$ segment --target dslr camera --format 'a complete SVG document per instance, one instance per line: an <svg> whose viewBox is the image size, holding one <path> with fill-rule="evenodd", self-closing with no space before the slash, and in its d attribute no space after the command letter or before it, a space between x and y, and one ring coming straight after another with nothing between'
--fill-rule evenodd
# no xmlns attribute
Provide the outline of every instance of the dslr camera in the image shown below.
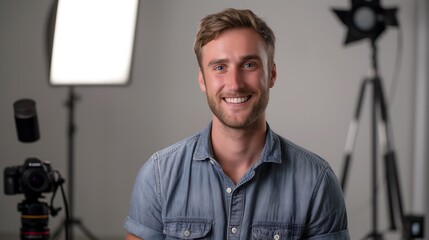
<svg viewBox="0 0 429 240"><path fill-rule="evenodd" d="M40 160L36 158L28 158L22 166L5 167L4 172L4 191L6 195L11 195L18 194L22 193L29 197L37 197L44 193L52 192L54 188L55 180L55 176L53 171L49 162L45 162Z"/></svg>
<svg viewBox="0 0 429 240"><path fill-rule="evenodd" d="M42 240L48 240L50 236L50 232L48 227L49 216L49 212L54 216L62 208L56 208L38 200L39 198L43 198L42 193L55 192L57 187L61 182L55 178L55 172L52 170L49 162L44 162L36 158L28 158L22 166L5 167L4 172L4 192L6 195L25 194L25 200L18 204L18 211L21 212L21 240L31 240L35 239Z"/></svg>
<svg viewBox="0 0 429 240"><path fill-rule="evenodd" d="M23 165L19 166L6 167L4 170L4 192L6 195L25 194L25 199L18 204L18 210L21 214L20 240L50 240L50 229L48 228L49 214L54 216L62 209L53 207L53 200L59 186L63 195L63 199L65 199L62 185L65 180L60 176L59 172L52 169L49 162L42 161L37 158L32 157L26 159ZM34 101L30 99L22 99L14 103L15 122L17 128L18 140L22 142L29 143L39 140L39 133L37 115ZM53 192L50 206L45 202L38 200L44 198L43 193L48 193ZM67 209L66 201L64 201Z"/></svg>

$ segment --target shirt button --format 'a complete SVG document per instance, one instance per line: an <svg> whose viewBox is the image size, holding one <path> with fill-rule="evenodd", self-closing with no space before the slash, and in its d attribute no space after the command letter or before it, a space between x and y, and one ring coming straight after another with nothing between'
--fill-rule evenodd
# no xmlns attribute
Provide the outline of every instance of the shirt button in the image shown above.
<svg viewBox="0 0 429 240"><path fill-rule="evenodd" d="M274 240L279 240L280 238L281 237L277 234L275 235L274 236Z"/></svg>
<svg viewBox="0 0 429 240"><path fill-rule="evenodd" d="M186 229L183 234L185 235L183 236L189 237L191 233L190 232L188 229Z"/></svg>
<svg viewBox="0 0 429 240"><path fill-rule="evenodd" d="M238 232L236 231L238 231L236 227L233 227L231 230L231 232L234 234Z"/></svg>
<svg viewBox="0 0 429 240"><path fill-rule="evenodd" d="M227 193L231 193L232 191L232 189L231 188L227 188L226 191Z"/></svg>

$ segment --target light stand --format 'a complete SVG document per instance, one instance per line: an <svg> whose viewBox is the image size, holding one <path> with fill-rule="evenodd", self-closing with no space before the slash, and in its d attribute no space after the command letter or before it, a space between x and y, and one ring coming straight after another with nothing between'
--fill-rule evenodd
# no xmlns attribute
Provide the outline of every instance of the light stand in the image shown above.
<svg viewBox="0 0 429 240"><path fill-rule="evenodd" d="M377 150L377 137L384 153L384 163L387 185L389 213L390 226L389 230L397 230L395 218L400 220L402 226L404 223L404 217L400 187L396 164L395 154L390 134L391 132L388 115L388 111L385 99L382 85L382 81L378 74L377 55L377 47L375 41L371 41L372 52L373 54L372 60L373 76L368 79L364 79L361 86L354 117L350 124L347 137L345 151L345 163L343 169L341 180L341 185L344 192L350 164L353 148L359 121L363 98L368 84L372 84L373 89L372 100L372 114L371 118L372 128L371 143L372 149L371 156L372 170L371 175L372 187L371 191L372 195L372 214L371 218L372 222L372 229L365 239L384 239L378 228L378 186L377 181L378 177Z"/></svg>
<svg viewBox="0 0 429 240"><path fill-rule="evenodd" d="M64 220L62 224L55 230L51 240L59 239L58 238L64 228L70 229L67 236L70 240L74 239L73 226L77 226L89 239L94 240L98 239L94 236L88 228L84 226L81 220L75 217L74 212L74 179L75 159L74 155L75 151L75 135L76 131L75 118L75 107L76 103L80 98L76 94L74 90L74 86L69 86L68 98L64 105L67 107L68 112L67 133L67 147L68 177L68 187L69 209L69 217L68 221Z"/></svg>
<svg viewBox="0 0 429 240"><path fill-rule="evenodd" d="M395 26L400 26L395 16L397 8L385 9L380 6L380 0L351 0L352 8L348 11L336 9L333 10L338 17L349 29L345 42L346 45L352 42L367 38L371 40L373 76L368 79L364 79L361 86L355 111L354 118L350 123L346 142L344 164L341 180L341 186L344 192L353 150L363 98L367 84L373 84L372 109L372 118L371 116L372 130L371 142L372 150L371 154L372 166L372 214L371 218L372 222L372 230L364 239L383 239L383 235L379 232L378 225L378 192L377 175L378 171L377 158L378 153L377 148L377 136L384 155L384 163L387 188L387 196L389 211L390 230L397 230L396 220L399 220L402 227L402 237L405 239L410 239L423 237L423 226L424 218L421 216L404 216L401 191L391 133L391 129L387 106L383 91L382 81L378 73L377 52L376 40L382 33L388 25Z"/></svg>
<svg viewBox="0 0 429 240"><path fill-rule="evenodd" d="M68 111L67 137L68 143L68 193L70 201L69 207L70 213L69 221L65 220L54 233L53 239L57 239L65 225L70 229L68 239L74 240L72 227L76 226L91 240L97 239L74 214L74 205L75 195L74 191L75 161L75 138L76 128L74 119L76 103L79 99L74 90L74 86L110 86L125 85L129 82L131 67L138 10L138 0L129 0L125 1L119 0L108 1L100 0L54 0L52 12L52 18L49 22L48 48L52 48L50 55L50 84L56 86L65 86L69 88L68 98L65 104Z"/></svg>

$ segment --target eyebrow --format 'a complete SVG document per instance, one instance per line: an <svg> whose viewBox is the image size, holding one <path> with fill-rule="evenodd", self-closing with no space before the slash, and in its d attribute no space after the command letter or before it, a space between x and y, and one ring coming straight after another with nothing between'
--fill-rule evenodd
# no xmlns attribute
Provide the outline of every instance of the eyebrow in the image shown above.
<svg viewBox="0 0 429 240"><path fill-rule="evenodd" d="M229 61L230 60L223 58L225 59L215 59L210 61L207 65L207 67L219 64L225 63Z"/></svg>
<svg viewBox="0 0 429 240"><path fill-rule="evenodd" d="M240 58L240 62L248 61L249 60L253 60L262 61L260 56L255 54L251 54L253 55L247 55ZM222 58L218 59L214 59L210 61L207 65L208 67L213 65L225 63L229 62L230 61L226 58Z"/></svg>
<svg viewBox="0 0 429 240"><path fill-rule="evenodd" d="M261 57L258 55L246 55L248 56L243 56L245 57L241 58L241 61L255 60L262 61Z"/></svg>

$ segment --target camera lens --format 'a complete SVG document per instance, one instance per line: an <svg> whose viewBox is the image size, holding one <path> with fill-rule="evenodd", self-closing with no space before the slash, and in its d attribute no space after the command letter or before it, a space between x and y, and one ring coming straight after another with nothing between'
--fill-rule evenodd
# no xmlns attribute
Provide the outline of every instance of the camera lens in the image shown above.
<svg viewBox="0 0 429 240"><path fill-rule="evenodd" d="M30 194L35 193L40 193L48 191L49 189L50 184L49 179L46 173L41 169L28 169L23 175L22 183L23 185L23 192L26 193Z"/></svg>
<svg viewBox="0 0 429 240"><path fill-rule="evenodd" d="M30 174L28 178L28 184L31 189L35 190L39 190L44 186L46 182L46 178L44 173L39 171L38 171Z"/></svg>

